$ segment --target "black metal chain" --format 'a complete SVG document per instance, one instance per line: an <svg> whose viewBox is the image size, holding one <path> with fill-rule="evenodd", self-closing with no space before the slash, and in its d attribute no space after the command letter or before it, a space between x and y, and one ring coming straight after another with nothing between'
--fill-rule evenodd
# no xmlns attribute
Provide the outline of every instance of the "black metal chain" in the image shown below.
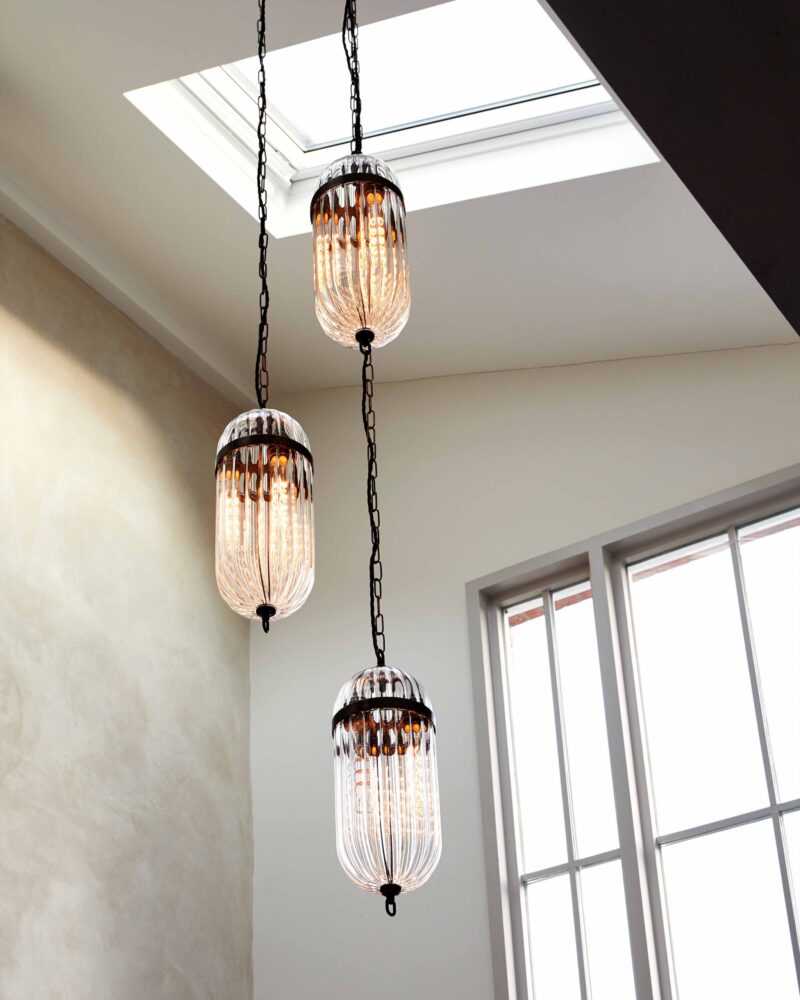
<svg viewBox="0 0 800 1000"><path fill-rule="evenodd" d="M351 153L358 154L362 152L362 139L361 112L362 108L360 86L358 47L357 0L345 0L344 18L342 29L342 42L346 57L351 82L350 105L351 109L352 125Z"/></svg>
<svg viewBox="0 0 800 1000"><path fill-rule="evenodd" d="M362 357L362 420L367 443L367 497L371 531L370 582L370 612L373 644L377 665L385 666L385 646L384 621L381 609L383 570L380 549L380 514L377 495L377 476L378 472L375 424L375 415L373 407L373 381L374 375L371 344L374 337L371 331L363 330L356 335Z"/></svg>
<svg viewBox="0 0 800 1000"><path fill-rule="evenodd" d="M266 88L265 65L266 45L265 0L259 0L258 39L258 49L259 67L258 76L259 88L258 111L258 155L257 178L259 213L259 274L261 282L258 344L255 368L255 389L259 408L266 407L269 395L269 377L267 357L269 292L268 287L267 253L268 245L267 215L266 164Z"/></svg>

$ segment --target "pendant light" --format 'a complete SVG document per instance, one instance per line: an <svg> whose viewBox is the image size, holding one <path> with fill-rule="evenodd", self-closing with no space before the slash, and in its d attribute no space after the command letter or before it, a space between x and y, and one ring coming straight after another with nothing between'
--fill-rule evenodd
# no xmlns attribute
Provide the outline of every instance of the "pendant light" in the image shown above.
<svg viewBox="0 0 800 1000"><path fill-rule="evenodd" d="M350 154L329 165L321 175L311 205L314 253L315 306L317 316L326 334L337 342L353 348L358 346L357 333L369 329L377 348L393 340L407 323L410 306L409 276L406 254L405 208L403 197L395 173L380 159L362 153L361 101L358 54L356 0L347 0L342 35L351 83L352 138Z"/></svg>
<svg viewBox="0 0 800 1000"><path fill-rule="evenodd" d="M259 274L261 281L259 330L255 372L257 407L239 415L227 425L219 441L216 459L216 576L220 594L232 609L244 617L261 620L265 632L269 631L270 619L284 619L302 606L312 589L314 578L313 464L309 441L300 424L286 413L268 407L269 381L267 358L269 292L267 277L267 250L268 246L266 172L265 0L260 0L258 25L259 97L257 186L259 209Z"/></svg>
<svg viewBox="0 0 800 1000"><path fill-rule="evenodd" d="M361 104L358 69L356 1L346 0L342 37L350 71L353 118L352 155L332 165L323 174L311 207L314 225L317 314L327 334L343 344L359 348L362 356L362 421L367 443L367 494L372 543L369 564L371 630L376 664L358 673L342 687L334 707L332 730L334 752L337 853L345 872L360 888L383 895L387 914L396 915L396 897L427 882L442 853L436 754L436 724L432 707L420 684L408 673L386 665L384 623L381 607L383 572L380 548L380 516L377 494L377 467L372 350L396 337L408 317L408 272L405 254L405 220L403 198L394 176L386 165L361 153Z"/></svg>
<svg viewBox="0 0 800 1000"><path fill-rule="evenodd" d="M360 340L362 356L362 419L367 441L368 465L367 490L372 546L369 564L371 632L376 665L359 672L342 687L334 707L332 726L334 757L337 854L346 873L362 889L383 894L388 915L396 914L396 896L422 886L434 871L442 851L436 754L436 723L432 707L421 685L407 672L386 666L384 620L381 608L383 571L380 547L380 515L377 496L377 459L370 341Z"/></svg>
<svg viewBox="0 0 800 1000"><path fill-rule="evenodd" d="M346 874L362 889L383 894L387 914L396 915L396 896L422 886L433 873L442 851L435 741L435 717L429 700L416 680L404 671L380 665L360 672L344 685L335 704L333 720L337 854Z"/></svg>

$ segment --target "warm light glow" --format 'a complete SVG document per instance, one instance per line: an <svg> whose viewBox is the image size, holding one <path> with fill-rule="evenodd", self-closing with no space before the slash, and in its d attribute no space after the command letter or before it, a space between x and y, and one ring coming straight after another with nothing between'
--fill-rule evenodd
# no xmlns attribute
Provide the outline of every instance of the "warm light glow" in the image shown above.
<svg viewBox="0 0 800 1000"><path fill-rule="evenodd" d="M405 326L410 308L409 274L406 258L405 211L402 199L384 181L397 184L396 177L384 163L372 156L352 155L337 161L323 172L312 207L314 223L314 271L317 316L328 337L353 348L357 346L354 336L359 329L371 329L375 336L373 346L381 346L395 338ZM324 189L330 181L349 174L372 175L376 180L347 181Z"/></svg>
<svg viewBox="0 0 800 1000"><path fill-rule="evenodd" d="M334 731L337 849L340 862L351 879L365 891L379 892L382 885L394 882L405 893L426 883L434 870L441 854L441 836L434 724L407 709L382 709L360 712L339 722ZM392 696L413 699L429 705L423 690L409 674L386 667L373 667L358 674L342 688L334 710L363 699Z"/></svg>
<svg viewBox="0 0 800 1000"><path fill-rule="evenodd" d="M234 449L221 459L217 467L216 548L216 576L221 595L233 610L245 617L257 619L256 609L261 605L274 606L276 619L285 618L302 606L312 587L314 579L313 475L311 464L307 457L283 444L257 444ZM253 410L238 417L228 425L220 440L219 449L241 438L259 434L268 434L296 441L308 449L308 440L299 424L287 415L274 410Z"/></svg>

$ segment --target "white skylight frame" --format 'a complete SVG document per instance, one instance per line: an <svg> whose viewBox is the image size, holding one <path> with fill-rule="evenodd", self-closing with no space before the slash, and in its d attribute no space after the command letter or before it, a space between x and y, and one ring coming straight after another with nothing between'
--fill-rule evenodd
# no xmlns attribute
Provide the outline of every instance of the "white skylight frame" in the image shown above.
<svg viewBox="0 0 800 1000"><path fill-rule="evenodd" d="M386 160L398 174L409 211L457 202L654 162L657 156L533 0L454 0L448 3L361 28L361 47L369 53L371 31L378 37L414 35L422 15L441 27L458 15L462 24L490 1L495 16L501 5L507 11L533 13L546 31L544 41L564 53L577 80L551 88L533 93L510 93L506 99L379 128L370 133L367 115L364 149ZM254 58L131 91L126 97L252 216L256 217L257 97ZM349 152L349 139L314 143L276 107L281 86L273 84L267 132L267 185L270 201L269 231L278 238L310 231L309 206L319 174L328 163ZM268 54L267 76L270 81L269 59L290 66L295 53L309 64L307 48L324 46L329 62L341 45L337 34ZM346 85L342 85L342 108L349 108Z"/></svg>

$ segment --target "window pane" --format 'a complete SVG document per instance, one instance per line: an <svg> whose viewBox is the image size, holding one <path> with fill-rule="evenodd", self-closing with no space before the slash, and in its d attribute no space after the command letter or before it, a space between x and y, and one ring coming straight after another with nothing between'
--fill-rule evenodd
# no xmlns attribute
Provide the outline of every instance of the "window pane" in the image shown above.
<svg viewBox="0 0 800 1000"><path fill-rule="evenodd" d="M589 582L554 593L554 605L558 661L569 771L577 856L584 857L614 849L618 846L618 839L597 645L591 592Z"/></svg>
<svg viewBox="0 0 800 1000"><path fill-rule="evenodd" d="M508 676L513 755L516 780L523 870L529 873L567 861L567 854L545 620L541 599L511 610L508 618L510 641Z"/></svg>
<svg viewBox="0 0 800 1000"><path fill-rule="evenodd" d="M661 848L675 974L680 1000L706 1000L723 997L727 1000L752 1000L757 997L772 1000L797 1000L798 991L772 825L770 821L755 823Z"/></svg>
<svg viewBox="0 0 800 1000"><path fill-rule="evenodd" d="M725 536L676 550L630 567L629 574L635 639L659 832L672 832L765 806L767 797L729 545Z"/></svg>
<svg viewBox="0 0 800 1000"><path fill-rule="evenodd" d="M621 866L619 861L584 868L579 873L588 965L592 1000L635 1000L635 994Z"/></svg>
<svg viewBox="0 0 800 1000"><path fill-rule="evenodd" d="M407 125L430 116L456 113L501 101L592 80L593 73L545 11L536 3L513 0L471 0L467 3L441 3L399 16L361 25L359 54L362 78L368 82L372 108L367 128L376 130ZM312 143L340 142L349 135L351 123L347 102L336 99L349 86L338 33L269 52L268 69L273 107ZM386 71L386 53L410 51L419 66L436 66L436 73L409 74L402 87L397 87L395 74ZM255 86L255 58L245 64Z"/></svg>
<svg viewBox="0 0 800 1000"><path fill-rule="evenodd" d="M746 592L779 796L782 801L800 797L800 615L800 510L747 527L739 533Z"/></svg>
<svg viewBox="0 0 800 1000"><path fill-rule="evenodd" d="M580 1000L580 988L569 876L564 875L529 884L526 889L528 925L534 994L536 1000Z"/></svg>
<svg viewBox="0 0 800 1000"><path fill-rule="evenodd" d="M795 912L800 923L800 811L784 814L782 819L793 888Z"/></svg>

